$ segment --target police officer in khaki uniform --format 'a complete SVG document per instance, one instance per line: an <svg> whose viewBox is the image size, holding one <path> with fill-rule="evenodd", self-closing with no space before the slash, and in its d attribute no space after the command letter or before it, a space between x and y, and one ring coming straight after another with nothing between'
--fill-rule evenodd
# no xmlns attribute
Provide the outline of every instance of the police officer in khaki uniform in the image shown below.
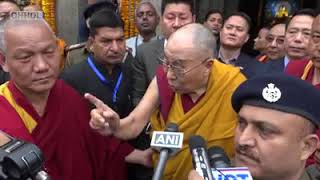
<svg viewBox="0 0 320 180"><path fill-rule="evenodd" d="M65 50L66 54L66 59L65 68L68 68L74 64L76 64L86 59L88 54L89 54L90 50L88 47L87 42L82 42L80 43L68 46ZM96 12L105 9L110 9L116 12L117 12L118 8L117 5L110 1L101 1L103 2L98 2L87 7L85 11L84 12L84 16L86 24L86 28L88 28L90 17Z"/></svg>
<svg viewBox="0 0 320 180"><path fill-rule="evenodd" d="M80 62L86 58L89 53L87 46L87 42L83 42L83 43L76 44L68 46L65 50L66 54L66 59L65 68L68 68L74 64L76 64Z"/></svg>

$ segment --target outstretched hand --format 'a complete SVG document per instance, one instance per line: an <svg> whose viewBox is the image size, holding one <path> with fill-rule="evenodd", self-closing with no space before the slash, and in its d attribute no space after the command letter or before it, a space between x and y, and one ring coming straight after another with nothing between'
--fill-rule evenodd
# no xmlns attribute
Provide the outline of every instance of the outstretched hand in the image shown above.
<svg viewBox="0 0 320 180"><path fill-rule="evenodd" d="M100 134L105 135L110 135L114 133L118 128L119 130L120 122L120 118L118 114L100 100L94 96L88 93L87 92L84 96L88 101L95 105L96 108L91 111L90 127L93 129L97 130Z"/></svg>

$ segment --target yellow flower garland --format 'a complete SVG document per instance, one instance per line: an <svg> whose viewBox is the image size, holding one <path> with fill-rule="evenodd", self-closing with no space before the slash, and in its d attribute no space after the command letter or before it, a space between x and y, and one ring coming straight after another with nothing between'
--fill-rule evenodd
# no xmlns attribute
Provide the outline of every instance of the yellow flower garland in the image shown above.
<svg viewBox="0 0 320 180"><path fill-rule="evenodd" d="M34 4L39 4L41 7L44 13L45 18L48 23L54 32L56 32L56 27L55 6L56 4L55 0L31 0L31 3Z"/></svg>
<svg viewBox="0 0 320 180"><path fill-rule="evenodd" d="M135 21L134 23L135 15L135 9L137 4L140 3L140 0L121 0L121 4L120 8L121 16L124 22L124 33L126 38L128 38L137 35L138 31L135 26Z"/></svg>
<svg viewBox="0 0 320 180"><path fill-rule="evenodd" d="M134 36L138 34L138 30L136 29L134 20L135 18L135 11L136 5L142 0L121 0L121 6L120 8L121 16L124 22L125 23L124 28L125 37L128 38ZM39 4L41 7L44 13L46 21L48 22L52 29L56 32L56 28L55 9L55 0L31 0L32 5L33 4Z"/></svg>

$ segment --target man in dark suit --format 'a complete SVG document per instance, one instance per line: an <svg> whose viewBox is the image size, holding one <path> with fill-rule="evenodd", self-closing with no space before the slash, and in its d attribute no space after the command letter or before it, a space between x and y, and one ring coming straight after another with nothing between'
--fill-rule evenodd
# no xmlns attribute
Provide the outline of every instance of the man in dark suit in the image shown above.
<svg viewBox="0 0 320 180"><path fill-rule="evenodd" d="M269 34L269 44L275 44L273 45L269 45L268 52L269 59L274 59L269 61L265 64L268 66L268 72L283 72L288 64L292 60L300 60L308 58L308 54L307 49L309 43L309 39L311 35L311 28L315 14L314 10L306 9L302 9L294 14L288 22L287 21L286 27L282 24L275 25L272 29L273 34ZM282 40L283 36L279 36L278 37L280 31L285 31L284 41ZM280 52L282 48L285 52L285 56L282 54L279 55L279 50ZM277 30L279 32L273 31L273 29ZM285 28L287 28L284 30L280 30Z"/></svg>
<svg viewBox="0 0 320 180"><path fill-rule="evenodd" d="M287 26L283 23L278 23L280 24L276 24L270 29L269 33L266 38L267 42L267 53L266 53L268 58L265 62L265 63L268 67L268 71L269 73L274 72L283 72L284 70L284 57L286 53L285 46L284 48L285 34L285 26Z"/></svg>
<svg viewBox="0 0 320 180"><path fill-rule="evenodd" d="M241 49L246 42L248 41L249 37L249 32L251 24L251 21L249 16L242 12L237 12L232 14L226 19L223 27L220 33L220 47L218 56L221 61L225 63L240 67L242 72L244 73L247 78L249 78L262 73L266 71L264 65L253 58L243 53L241 53Z"/></svg>
<svg viewBox="0 0 320 180"><path fill-rule="evenodd" d="M133 102L136 106L140 100L143 96L149 84L153 78L155 74L158 63L158 59L163 57L164 51L164 47L166 43L166 39L174 32L181 27L187 24L191 23L195 21L194 8L194 4L193 0L162 0L161 11L160 25L165 39L156 40L140 45L137 50L136 59L133 63Z"/></svg>

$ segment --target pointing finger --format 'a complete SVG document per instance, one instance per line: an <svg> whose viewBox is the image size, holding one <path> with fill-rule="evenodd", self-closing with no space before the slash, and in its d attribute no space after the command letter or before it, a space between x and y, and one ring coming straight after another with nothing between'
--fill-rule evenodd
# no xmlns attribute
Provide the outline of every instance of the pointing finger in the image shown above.
<svg viewBox="0 0 320 180"><path fill-rule="evenodd" d="M101 109L106 110L110 109L107 105L102 102L102 101L91 94L89 93L85 93L84 97L91 103L95 105L97 108Z"/></svg>

